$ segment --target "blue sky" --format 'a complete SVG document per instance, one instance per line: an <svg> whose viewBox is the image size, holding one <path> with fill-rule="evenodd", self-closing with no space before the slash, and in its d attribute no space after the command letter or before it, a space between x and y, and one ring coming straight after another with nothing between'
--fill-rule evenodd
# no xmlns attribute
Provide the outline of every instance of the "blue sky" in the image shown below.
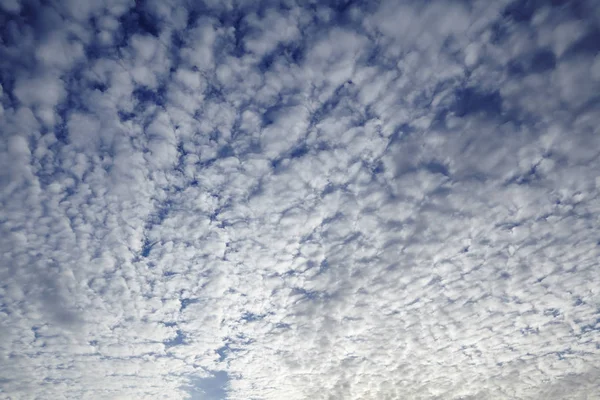
<svg viewBox="0 0 600 400"><path fill-rule="evenodd" d="M486 1L482 0L372 1L0 0L0 385L0 398L17 399L590 399L600 393L600 139L600 6L594 1Z"/></svg>

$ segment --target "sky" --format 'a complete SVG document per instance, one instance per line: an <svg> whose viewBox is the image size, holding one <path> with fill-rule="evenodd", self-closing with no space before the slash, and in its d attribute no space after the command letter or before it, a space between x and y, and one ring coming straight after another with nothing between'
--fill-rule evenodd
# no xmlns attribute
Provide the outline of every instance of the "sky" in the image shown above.
<svg viewBox="0 0 600 400"><path fill-rule="evenodd" d="M287 0L0 0L0 399L331 400L600 399L600 4L594 0L414 0L345 1Z"/></svg>

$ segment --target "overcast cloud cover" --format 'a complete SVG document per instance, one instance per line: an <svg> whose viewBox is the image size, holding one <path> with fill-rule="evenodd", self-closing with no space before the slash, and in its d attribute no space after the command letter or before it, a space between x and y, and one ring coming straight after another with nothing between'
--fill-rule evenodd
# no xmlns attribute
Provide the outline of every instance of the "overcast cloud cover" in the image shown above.
<svg viewBox="0 0 600 400"><path fill-rule="evenodd" d="M600 6L596 0L281 1L233 0L0 0L0 399L324 399L600 399Z"/></svg>

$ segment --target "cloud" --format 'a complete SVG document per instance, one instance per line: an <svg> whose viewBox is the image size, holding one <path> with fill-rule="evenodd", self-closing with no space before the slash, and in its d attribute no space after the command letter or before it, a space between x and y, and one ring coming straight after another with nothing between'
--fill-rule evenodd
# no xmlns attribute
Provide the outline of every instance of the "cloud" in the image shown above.
<svg viewBox="0 0 600 400"><path fill-rule="evenodd" d="M599 114L598 7L594 2L402 2L161 2L153 1L45 2L1 1L0 32L0 238L0 394L7 398L326 399L591 399L598 393L600 315L598 285Z"/></svg>

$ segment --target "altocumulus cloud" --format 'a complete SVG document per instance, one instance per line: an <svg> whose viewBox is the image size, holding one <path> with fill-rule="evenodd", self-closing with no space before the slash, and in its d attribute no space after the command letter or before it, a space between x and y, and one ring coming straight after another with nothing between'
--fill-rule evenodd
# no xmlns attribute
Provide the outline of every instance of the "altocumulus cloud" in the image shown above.
<svg viewBox="0 0 600 400"><path fill-rule="evenodd" d="M0 398L14 399L600 399L600 7L596 1L441 1L330 1L0 0Z"/></svg>

